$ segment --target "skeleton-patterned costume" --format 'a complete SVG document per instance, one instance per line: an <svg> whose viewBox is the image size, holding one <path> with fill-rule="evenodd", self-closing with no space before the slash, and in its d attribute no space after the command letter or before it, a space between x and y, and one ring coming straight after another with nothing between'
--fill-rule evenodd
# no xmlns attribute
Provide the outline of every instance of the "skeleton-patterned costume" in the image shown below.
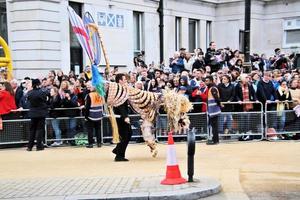
<svg viewBox="0 0 300 200"><path fill-rule="evenodd" d="M118 106L122 104L127 100L135 112L139 113L143 121L142 125L141 125L143 137L146 143L150 148L153 157L155 157L157 154L155 139L152 129L154 121L157 115L159 107L163 105L168 115L170 130L177 132L183 132L180 130L187 130L189 126L189 120L186 114L192 107L192 105L187 98L172 91L164 91L163 95L161 94L146 91L137 89L132 87L125 87L113 82L108 82L107 95L107 104L113 106Z"/></svg>

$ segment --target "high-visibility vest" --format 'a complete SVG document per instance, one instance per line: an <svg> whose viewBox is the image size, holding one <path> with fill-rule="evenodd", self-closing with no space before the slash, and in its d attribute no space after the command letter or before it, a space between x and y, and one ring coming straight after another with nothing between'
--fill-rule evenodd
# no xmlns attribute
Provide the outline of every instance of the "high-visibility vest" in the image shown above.
<svg viewBox="0 0 300 200"><path fill-rule="evenodd" d="M89 115L88 118L93 121L101 120L103 117L103 101L99 94L95 92L91 92L90 94L89 92L89 96L91 100L91 106L89 111Z"/></svg>
<svg viewBox="0 0 300 200"><path fill-rule="evenodd" d="M219 115L221 112L220 106L218 106L216 101L211 92L211 89L214 87L211 87L208 92L208 114L211 118L212 117ZM218 95L219 97L219 93L218 91Z"/></svg>

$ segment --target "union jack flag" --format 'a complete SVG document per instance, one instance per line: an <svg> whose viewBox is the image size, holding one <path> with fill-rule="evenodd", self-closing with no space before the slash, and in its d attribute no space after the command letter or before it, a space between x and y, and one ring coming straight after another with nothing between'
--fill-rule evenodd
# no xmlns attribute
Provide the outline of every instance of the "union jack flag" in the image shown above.
<svg viewBox="0 0 300 200"><path fill-rule="evenodd" d="M68 6L68 10L69 16L73 31L76 35L79 42L85 52L88 56L92 64L94 62L94 58L93 53L90 46L89 41L89 36L85 28L84 24L82 20L70 6Z"/></svg>

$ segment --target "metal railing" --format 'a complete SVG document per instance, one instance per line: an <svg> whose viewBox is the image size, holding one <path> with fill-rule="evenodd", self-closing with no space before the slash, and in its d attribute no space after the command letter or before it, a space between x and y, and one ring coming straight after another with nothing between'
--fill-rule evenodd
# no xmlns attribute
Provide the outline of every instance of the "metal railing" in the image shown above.
<svg viewBox="0 0 300 200"><path fill-rule="evenodd" d="M263 103L256 101L248 101L246 102L221 102L221 104L225 106L228 105L232 105L232 110L238 110L238 112L234 111L235 112L221 112L219 119L218 128L219 136L223 139L238 139L242 140L255 139L261 140L264 138L264 134L263 119L264 115L263 108ZM248 111L244 111L244 106L250 105L250 103L251 107Z"/></svg>
<svg viewBox="0 0 300 200"><path fill-rule="evenodd" d="M219 133L220 139L236 139L249 136L254 139L262 139L266 137L265 133L271 128L275 129L274 134L289 134L300 133L300 123L293 110L286 110L280 111L269 109L271 104L275 105L279 102L267 102L265 105L266 110L264 113L263 104L259 102L222 102L223 105L230 105L237 107L243 108L243 105L252 104L254 109L248 112L222 112L219 117ZM45 129L45 135L44 142L48 143L56 141L72 141L77 140L76 134L86 135L85 119L82 115L82 107L74 108L57 108L50 111L55 111L78 110L78 116L74 117L68 117L46 118ZM28 143L30 128L30 119L26 118L26 114L28 110L15 110L16 114L21 113L25 118L19 118L7 120L3 120L3 129L0 133L0 145L9 144L13 144ZM203 106L207 109L206 103L194 103L194 109L188 115L191 121L190 128L195 128L195 132L196 140L209 138L211 134L211 127L209 127L209 118L207 112L201 112ZM166 114L159 114L155 122L154 132L158 141L166 141L168 130L168 122ZM129 115L133 132L132 140L142 139L141 128L141 116L137 114ZM111 134L112 132L108 116L104 116L101 122L102 143L111 142ZM53 124L56 119L61 134L61 138L57 138ZM175 133L173 137L187 137L184 135ZM71 126L72 122L74 126Z"/></svg>
<svg viewBox="0 0 300 200"><path fill-rule="evenodd" d="M300 132L300 121L299 117L296 116L295 112L292 108L293 104L296 101L267 101L265 104L265 133L266 133L265 137L267 138L268 136L277 135L286 135L286 136L295 134Z"/></svg>

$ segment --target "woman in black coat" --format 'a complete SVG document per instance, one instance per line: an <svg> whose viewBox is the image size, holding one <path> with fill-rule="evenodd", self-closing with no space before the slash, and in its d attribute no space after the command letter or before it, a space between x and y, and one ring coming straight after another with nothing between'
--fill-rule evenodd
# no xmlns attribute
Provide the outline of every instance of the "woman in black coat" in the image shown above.
<svg viewBox="0 0 300 200"><path fill-rule="evenodd" d="M219 92L220 96L220 101L223 102L233 102L235 98L235 91L234 86L231 82L231 79L229 75L224 75L222 78L222 83L219 84L218 87ZM227 133L232 130L232 123L233 117L232 119L232 114L228 114L222 113L219 123L219 133L223 133L223 130L226 134ZM233 112L234 110L234 105L230 104L223 104L223 106L221 102L222 108L222 112ZM226 130L225 128L226 126Z"/></svg>

